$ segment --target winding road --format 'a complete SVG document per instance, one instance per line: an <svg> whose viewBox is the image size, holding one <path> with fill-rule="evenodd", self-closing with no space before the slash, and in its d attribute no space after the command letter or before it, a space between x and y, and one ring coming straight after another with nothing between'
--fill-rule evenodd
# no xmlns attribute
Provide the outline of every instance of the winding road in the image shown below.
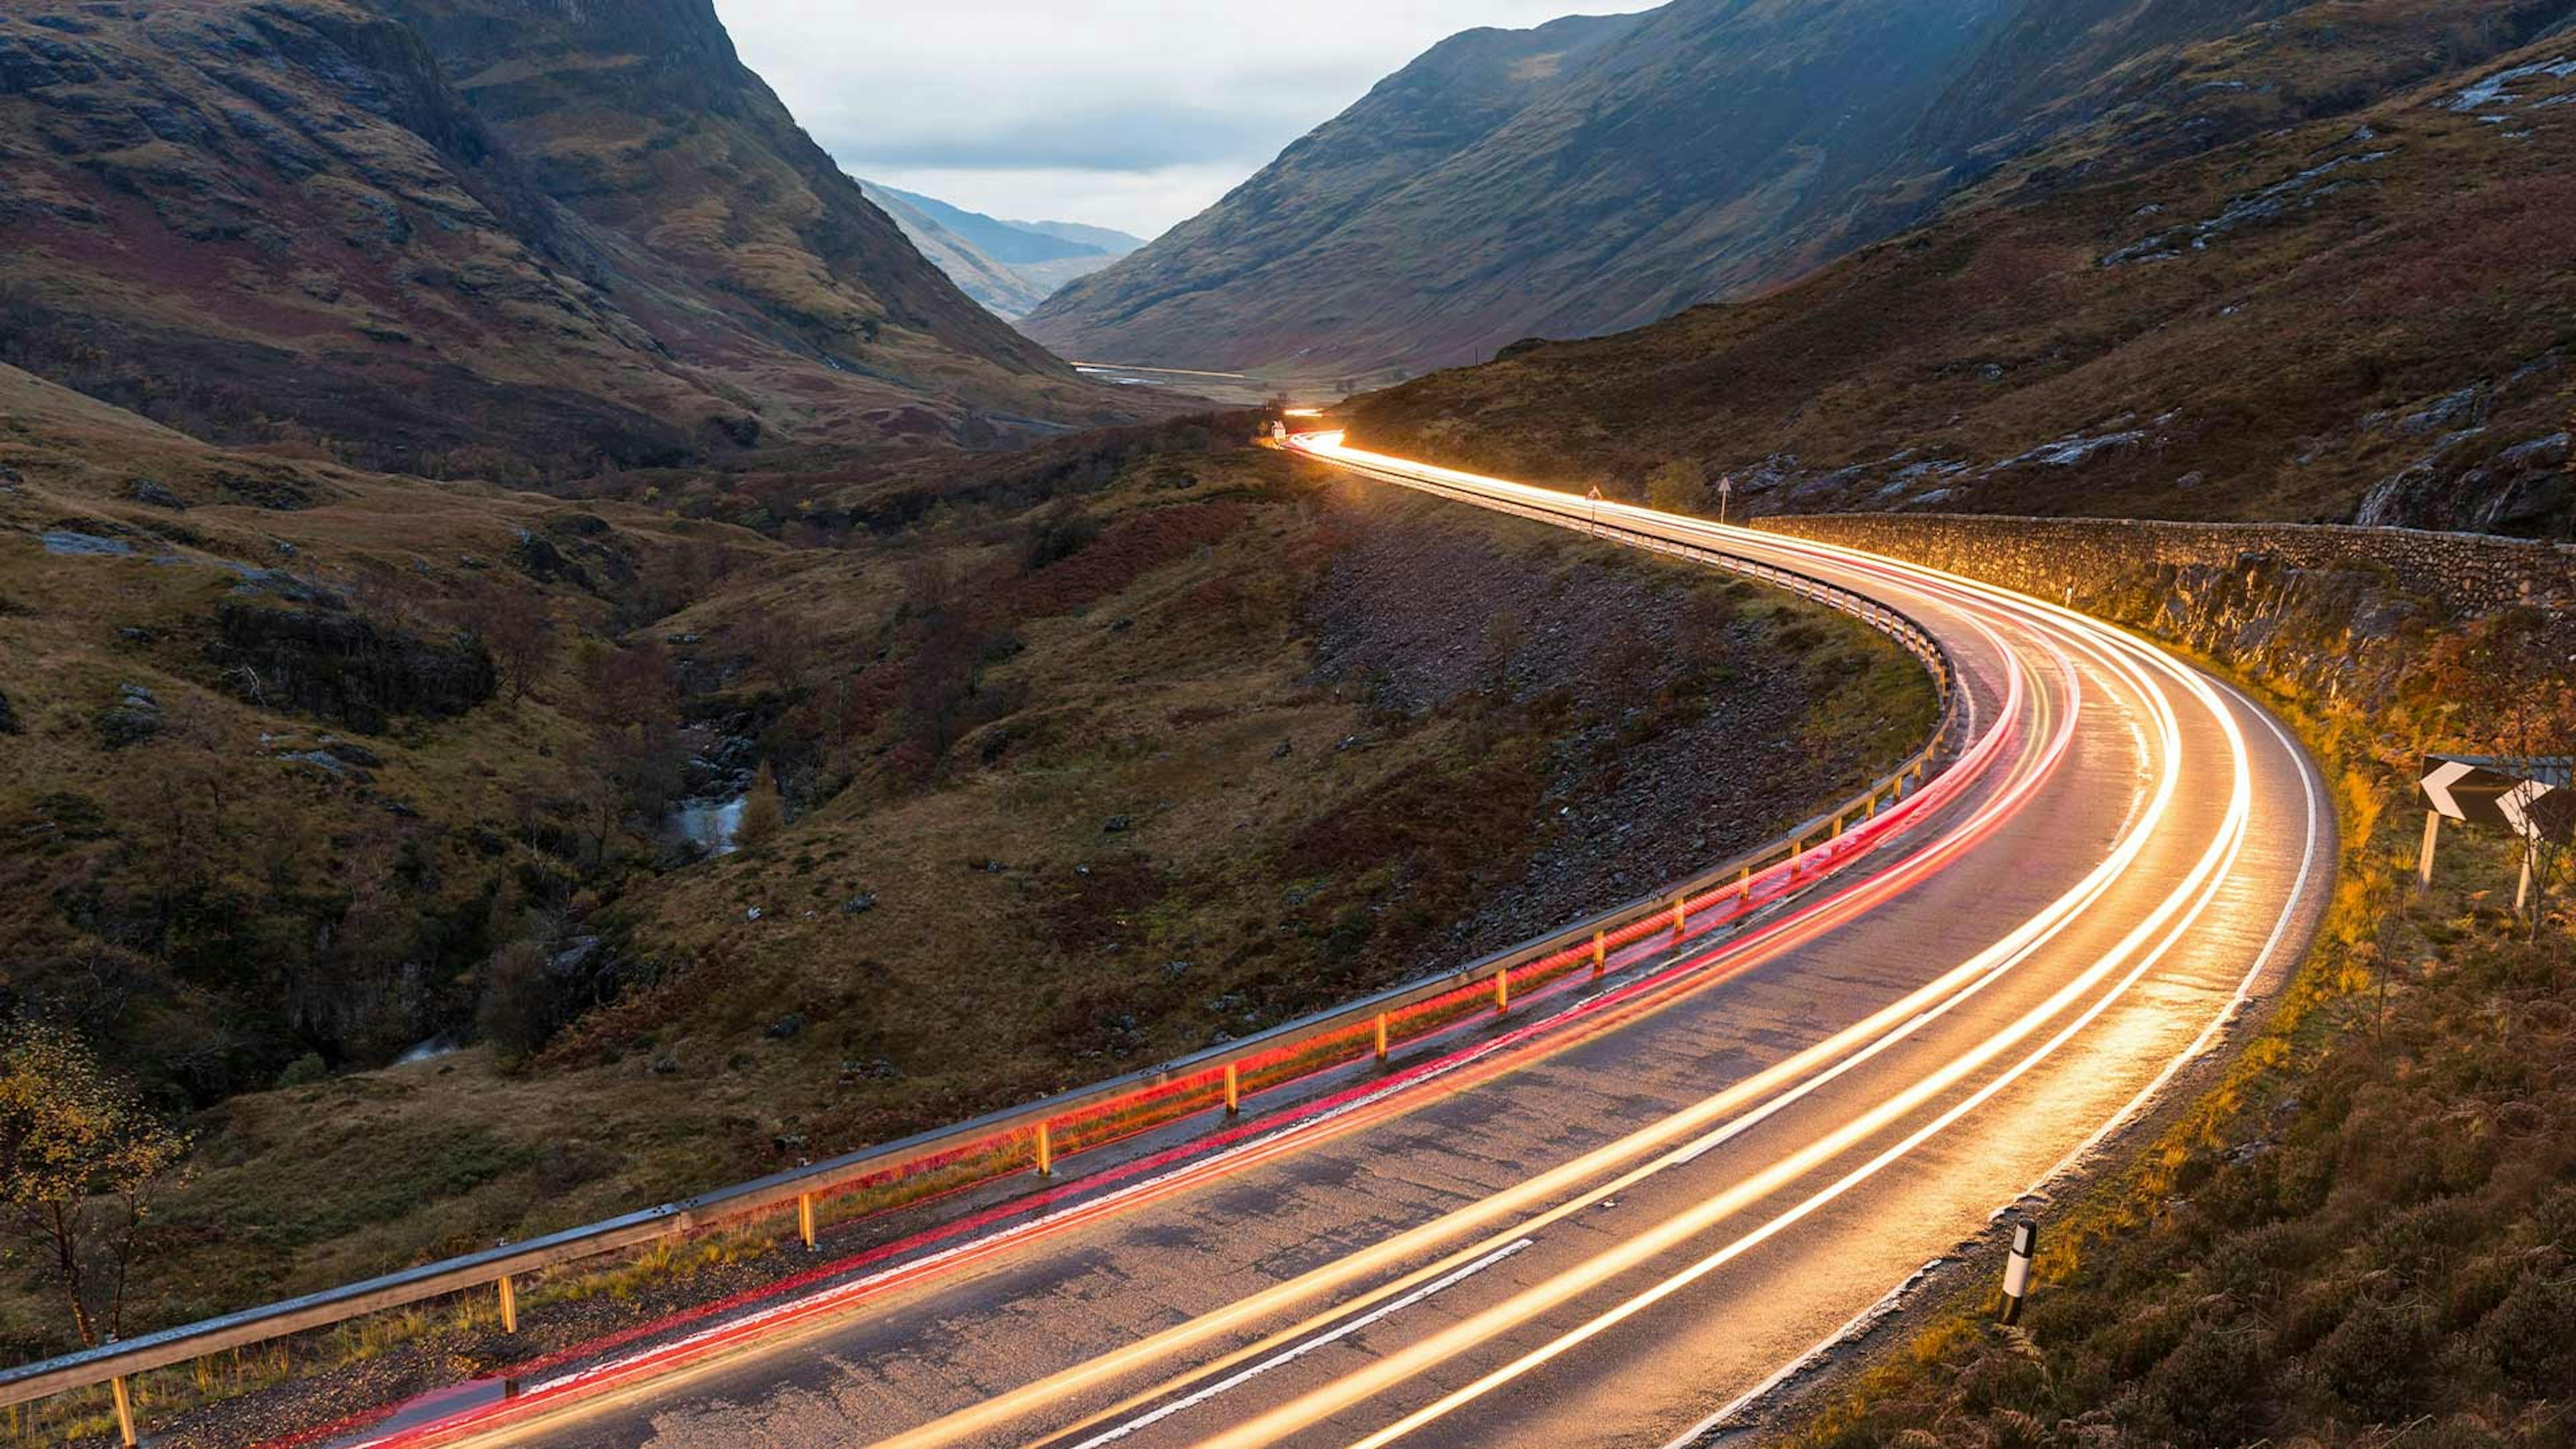
<svg viewBox="0 0 2576 1449"><path fill-rule="evenodd" d="M1871 556L1353 451L1324 433L1290 442L1320 464L1471 503L1727 551L1861 590L1928 627L1956 662L1975 744L1948 794L1857 867L1727 935L1661 954L1651 945L1528 1012L1440 1045L1438 1058L1379 1079L1357 1067L1328 1108L1262 1106L1209 1149L1129 1176L1106 1175L869 1269L864 1298L730 1324L732 1351L485 1432L473 1442L569 1445L1079 1446L1667 1445L1685 1443L1756 1404L1768 1386L2014 1202L2074 1167L2297 963L2322 908L2335 851L2327 793L2285 730L2229 687L2128 636L2044 603ZM398 1424L344 1442L385 1445L418 1435Z"/></svg>

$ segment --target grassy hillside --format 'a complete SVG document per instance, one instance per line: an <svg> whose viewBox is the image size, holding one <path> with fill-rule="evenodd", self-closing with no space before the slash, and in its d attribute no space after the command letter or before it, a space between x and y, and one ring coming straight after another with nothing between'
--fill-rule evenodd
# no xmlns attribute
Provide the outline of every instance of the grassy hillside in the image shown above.
<svg viewBox="0 0 2576 1449"><path fill-rule="evenodd" d="M1189 426L1065 444L975 474L869 492L880 512L843 550L799 549L629 503L563 504L204 446L23 375L10 374L0 501L0 641L36 665L0 680L26 741L0 764L12 1011L77 1024L197 1134L189 1179L160 1206L129 1332L599 1215L947 1121L1203 1045L1520 938L1744 847L1903 756L1928 728L1932 701L1914 664L1841 617L1522 524L1329 479ZM754 767L781 787L784 826L710 860L668 837L663 814L681 795L736 789ZM243 604L377 627L367 648L316 658L224 622ZM63 1345L38 1264L14 1261L0 1297L0 1338L22 1356ZM150 691L157 725L126 740L131 684ZM533 647L506 624L534 614L554 625Z"/></svg>
<svg viewBox="0 0 2576 1449"><path fill-rule="evenodd" d="M1695 456L1760 513L1862 508L2378 522L2564 536L2576 518L2565 478L2570 298L2562 231L2576 114L2560 103L2576 80L2564 37L2491 58L2426 87L2381 95L2373 87L2420 71L2420 47L2459 16L2412 0L2306 9L2278 29L2305 43L2223 46L2193 62L2251 93L2303 84L2353 97L2356 110L2071 190L1994 182L2015 205L1975 205L1755 301L1702 308L1621 337L1520 348L1489 366L1436 375L1364 400L1355 411L1359 439L1575 486L1602 480L1631 491L1663 460ZM2117 122L2045 154L2071 167L2113 144Z"/></svg>

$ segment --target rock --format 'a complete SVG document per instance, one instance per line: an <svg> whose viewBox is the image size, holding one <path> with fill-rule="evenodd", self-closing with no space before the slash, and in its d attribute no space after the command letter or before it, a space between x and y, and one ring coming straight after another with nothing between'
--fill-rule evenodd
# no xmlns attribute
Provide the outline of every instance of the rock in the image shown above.
<svg viewBox="0 0 2576 1449"><path fill-rule="evenodd" d="M275 757L282 762L310 765L334 777L350 779L361 784L372 782L372 777L367 771L354 768L319 750L282 753Z"/></svg>
<svg viewBox="0 0 2576 1449"><path fill-rule="evenodd" d="M2400 420L2398 424L2399 430L2409 436L2425 436L2461 425L2476 427L2486 420L2491 398L2490 389L2483 383L2476 383L2436 400L2425 408Z"/></svg>
<svg viewBox="0 0 2576 1449"><path fill-rule="evenodd" d="M122 685L118 702L101 711L94 720L106 749L117 750L147 740L158 734L162 726L162 713L156 697L148 688L130 683Z"/></svg>
<svg viewBox="0 0 2576 1449"><path fill-rule="evenodd" d="M800 1013L792 1013L773 1022L764 1030L764 1037L773 1040L789 1040L800 1034L806 1024L806 1018Z"/></svg>
<svg viewBox="0 0 2576 1449"><path fill-rule="evenodd" d="M1292 754L1294 749L1293 742L1283 740L1272 750L1272 759L1283 759L1288 757Z"/></svg>
<svg viewBox="0 0 2576 1449"><path fill-rule="evenodd" d="M142 627L129 626L118 629L119 641L139 646L148 645L154 641L155 637L151 630Z"/></svg>
<svg viewBox="0 0 2576 1449"><path fill-rule="evenodd" d="M772 1143L774 1151L782 1154L801 1153L807 1145L807 1140L804 1136L796 1134L779 1134L773 1136Z"/></svg>
<svg viewBox="0 0 2576 1449"><path fill-rule="evenodd" d="M663 1052L651 1062L651 1071L658 1075L672 1075L680 1069L680 1061L675 1052Z"/></svg>
<svg viewBox="0 0 2576 1449"><path fill-rule="evenodd" d="M745 914L746 921L755 923L763 919L763 910L757 906L747 908Z"/></svg>
<svg viewBox="0 0 2576 1449"><path fill-rule="evenodd" d="M133 554L133 546L123 541L93 534L57 529L40 535L40 543L48 554L60 556L124 557Z"/></svg>
<svg viewBox="0 0 2576 1449"><path fill-rule="evenodd" d="M2206 473L2199 471L2193 471L2176 480L2175 487L2184 490L2197 489L2207 482Z"/></svg>
<svg viewBox="0 0 2576 1449"><path fill-rule="evenodd" d="M348 765L369 769L380 768L383 762L377 753L361 745L326 736L319 742L323 750L332 757Z"/></svg>
<svg viewBox="0 0 2576 1449"><path fill-rule="evenodd" d="M1162 969L1167 980L1178 980L1185 976L1192 968L1194 963L1188 960L1176 960L1165 963Z"/></svg>
<svg viewBox="0 0 2576 1449"><path fill-rule="evenodd" d="M15 485L23 483L23 477L16 468L0 463L0 483Z"/></svg>
<svg viewBox="0 0 2576 1449"><path fill-rule="evenodd" d="M841 910L845 916L856 916L872 910L877 906L877 898L874 894L865 892L853 896L842 903Z"/></svg>
<svg viewBox="0 0 2576 1449"><path fill-rule="evenodd" d="M136 502L171 511L185 511L188 505L155 480L143 477L137 477L129 481L127 492L129 498Z"/></svg>
<svg viewBox="0 0 2576 1449"><path fill-rule="evenodd" d="M282 609L229 599L218 607L218 639L207 652L242 696L272 708L292 708L367 733L379 733L399 714L443 718L464 714L490 698L498 685L492 657L479 643L461 638L432 642L349 611L320 606Z"/></svg>
<svg viewBox="0 0 2576 1449"><path fill-rule="evenodd" d="M1124 814L1111 816L1103 825L1102 829L1105 834L1125 833L1133 827L1132 817Z"/></svg>
<svg viewBox="0 0 2576 1449"><path fill-rule="evenodd" d="M5 693L0 693L0 735L17 735L23 733L22 725Z"/></svg>

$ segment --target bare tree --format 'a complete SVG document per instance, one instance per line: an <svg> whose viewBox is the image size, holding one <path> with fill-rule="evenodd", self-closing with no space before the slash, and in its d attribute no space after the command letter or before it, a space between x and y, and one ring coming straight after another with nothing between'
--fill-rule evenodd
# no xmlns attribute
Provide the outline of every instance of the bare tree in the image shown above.
<svg viewBox="0 0 2576 1449"><path fill-rule="evenodd" d="M491 653L511 704L525 700L534 681L554 652L554 626L542 597L496 587L475 596L467 609L467 626Z"/></svg>
<svg viewBox="0 0 2576 1449"><path fill-rule="evenodd" d="M771 767L765 760L759 767L752 787L745 800L735 835L736 842L745 849L755 848L776 838L785 825L784 802Z"/></svg>
<svg viewBox="0 0 2576 1449"><path fill-rule="evenodd" d="M119 1333L129 1274L154 1188L162 1184L186 1151L188 1139L148 1111L130 1089L108 1076L84 1041L60 1028L21 1023L0 1033L0 1230L45 1256L84 1347Z"/></svg>

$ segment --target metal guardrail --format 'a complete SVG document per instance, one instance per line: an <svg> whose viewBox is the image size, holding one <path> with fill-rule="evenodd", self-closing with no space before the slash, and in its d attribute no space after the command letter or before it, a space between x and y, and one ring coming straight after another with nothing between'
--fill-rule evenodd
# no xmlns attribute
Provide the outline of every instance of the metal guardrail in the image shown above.
<svg viewBox="0 0 2576 1449"><path fill-rule="evenodd" d="M1927 746L1866 790L1758 848L1653 894L1442 973L1166 1063L971 1120L630 1214L0 1371L0 1408L125 1379L134 1375L435 1298L498 1285L507 1327L516 1327L510 1280L562 1264L612 1253L795 1204L810 1239L812 1203L889 1170L1021 1132L1039 1133L1035 1167L1047 1170L1044 1127L1057 1119L1234 1068L1303 1043L1316 1042L1498 978L1517 970L1646 922L1672 919L1678 902L1752 880L1779 860L1793 870L1812 839L1839 837L1848 821L1905 798L1935 777L1964 721L1955 665L1936 639L1910 616L1846 588L1791 570L1589 518L1575 498L1563 512L1524 506L1348 463L1335 464L1392 482L1708 564L1824 603L1888 635L1924 664L1935 680L1944 711ZM1312 1068L1323 1072L1350 1065L1334 1060Z"/></svg>

